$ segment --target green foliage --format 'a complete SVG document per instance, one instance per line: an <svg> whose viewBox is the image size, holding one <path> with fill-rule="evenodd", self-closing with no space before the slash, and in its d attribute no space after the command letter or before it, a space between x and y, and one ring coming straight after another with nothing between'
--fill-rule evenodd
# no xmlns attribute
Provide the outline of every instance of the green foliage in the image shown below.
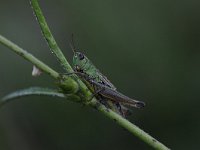
<svg viewBox="0 0 200 150"><path fill-rule="evenodd" d="M89 102L87 104L85 100L91 99L92 93L88 89L84 83L75 75L71 77L66 76L60 80L61 75L54 70L32 55L15 44L8 40L2 36L0 36L0 43L1 43L9 48L19 55L24 58L30 62L38 68L52 77L58 82L58 86L62 89L62 93L57 91L58 90L35 87L36 88L30 88L18 91L10 94L6 96L2 99L2 104L4 104L15 99L23 96L36 95L42 95L55 96L63 98L67 98L73 101L80 102L80 101L84 104L86 104L98 110L111 119L116 121L120 125L139 138L152 147L156 149L163 150L167 150L168 148L157 140L152 137L126 119L111 110L106 108L105 106L98 102L97 98L94 98ZM59 62L64 68L67 73L71 73L73 71L71 67L62 53L62 52L56 43L51 33L47 24L40 8L37 0L32 0L31 2L32 6L41 28L43 34L48 43L51 50L55 55Z"/></svg>
<svg viewBox="0 0 200 150"><path fill-rule="evenodd" d="M30 88L19 90L14 92L7 95L1 99L0 106L1 106L17 98L28 96L36 95L41 96L51 96L55 97L66 98L66 96L62 93L58 92L57 90L53 89L38 87L30 87Z"/></svg>

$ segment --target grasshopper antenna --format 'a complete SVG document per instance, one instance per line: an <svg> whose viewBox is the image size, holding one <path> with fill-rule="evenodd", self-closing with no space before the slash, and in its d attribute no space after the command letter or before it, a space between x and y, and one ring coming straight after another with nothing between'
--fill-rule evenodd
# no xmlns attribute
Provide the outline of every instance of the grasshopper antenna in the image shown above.
<svg viewBox="0 0 200 150"><path fill-rule="evenodd" d="M74 42L74 35L72 33L71 38L70 46L74 53L76 53L76 50Z"/></svg>

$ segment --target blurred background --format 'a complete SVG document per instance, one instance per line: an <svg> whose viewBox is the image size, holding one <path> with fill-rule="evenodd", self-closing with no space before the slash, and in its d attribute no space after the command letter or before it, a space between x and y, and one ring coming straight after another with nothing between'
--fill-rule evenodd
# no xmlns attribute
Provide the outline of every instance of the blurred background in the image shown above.
<svg viewBox="0 0 200 150"><path fill-rule="evenodd" d="M200 103L200 21L200 1L194 0L186 1L175 0L171 1L149 0L104 0L100 1L88 0L59 0L55 1L41 1L40 4L49 25L60 47L70 62L73 54L69 46L70 35L74 33L77 47L88 56L97 67L117 86L119 91L129 96L146 102L146 107L142 110L132 109L133 113L128 119L171 148L180 150L199 149L200 129L199 111ZM57 98L45 97L26 97L12 102L0 109L0 150L65 150L112 149L119 150L124 149L147 150L151 148L99 112L79 104ZM0 0L0 33L23 48L30 52L59 72L64 72L49 50L34 16L28 0L15 1L11 0ZM2 45L0 45L0 97L16 90L32 86L54 87L54 79L44 74L37 78L31 77L32 65Z"/></svg>

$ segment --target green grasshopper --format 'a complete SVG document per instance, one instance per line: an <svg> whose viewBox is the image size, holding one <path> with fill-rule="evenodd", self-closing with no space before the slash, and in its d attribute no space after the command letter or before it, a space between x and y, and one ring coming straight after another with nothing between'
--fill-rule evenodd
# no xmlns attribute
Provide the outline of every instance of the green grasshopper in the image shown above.
<svg viewBox="0 0 200 150"><path fill-rule="evenodd" d="M82 78L85 83L90 86L90 90L91 88L90 84L93 88L94 86L94 95L97 95L101 97L101 99L106 100L108 101L111 106L112 107L117 108L114 106L117 106L118 113L120 113L124 116L128 111L126 110L129 110L122 105L124 105L133 106L131 107L141 108L145 106L145 103L140 101L134 100L124 95L117 91L115 86L100 72L84 54L80 52L77 52L74 47L71 46L73 51L74 51L73 62L73 67L77 75Z"/></svg>

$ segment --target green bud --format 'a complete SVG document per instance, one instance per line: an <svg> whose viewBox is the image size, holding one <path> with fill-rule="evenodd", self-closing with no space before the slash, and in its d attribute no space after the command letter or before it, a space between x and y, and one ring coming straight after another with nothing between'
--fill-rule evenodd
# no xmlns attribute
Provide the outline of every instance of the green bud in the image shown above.
<svg viewBox="0 0 200 150"><path fill-rule="evenodd" d="M61 76L58 82L58 85L64 94L73 94L77 92L79 88L79 87L76 81L70 77L65 76Z"/></svg>

